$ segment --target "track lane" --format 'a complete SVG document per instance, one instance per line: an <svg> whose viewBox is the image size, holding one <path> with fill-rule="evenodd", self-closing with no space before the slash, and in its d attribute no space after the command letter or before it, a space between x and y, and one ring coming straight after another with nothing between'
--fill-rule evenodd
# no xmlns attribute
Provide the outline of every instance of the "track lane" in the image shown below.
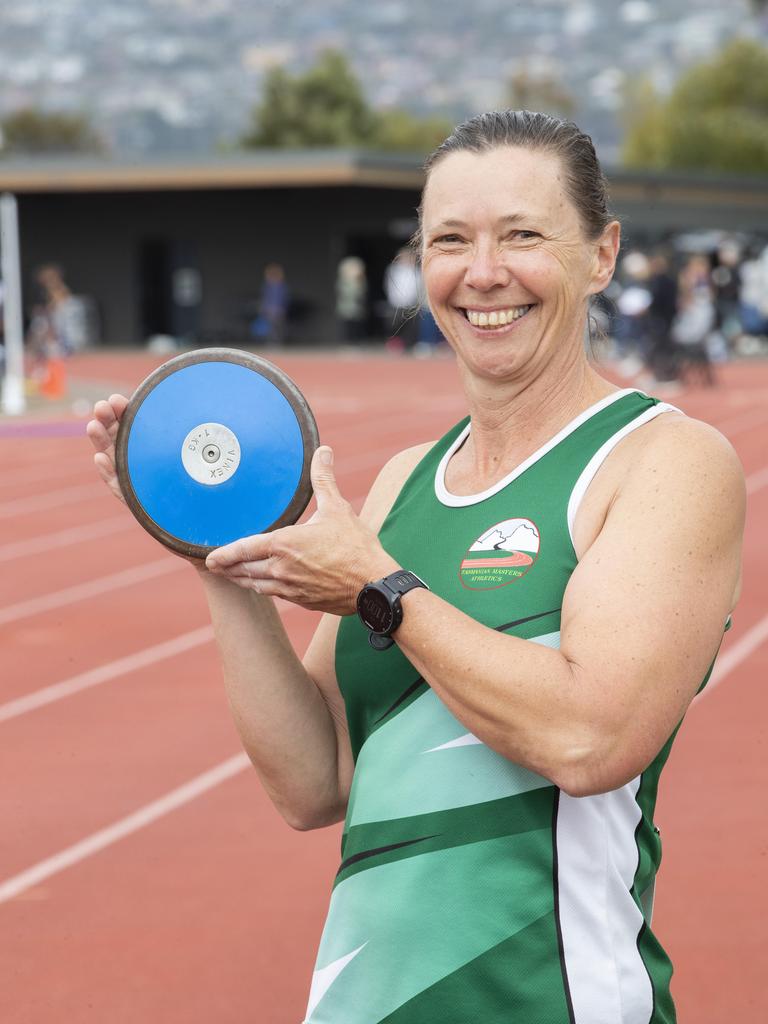
<svg viewBox="0 0 768 1024"><path fill-rule="evenodd" d="M64 916L69 925L69 934L86 932L92 925L95 934L103 936L109 934L114 941L112 949L120 949L119 959L124 963L135 964L137 976L150 979L146 986L139 984L136 992L130 992L130 999L137 998L140 1005L146 1008L145 1016L149 1019L171 1020L178 1006L186 1005L188 1012L184 1020L190 1020L190 1014L199 1013L198 1020L240 1020L252 1018L253 1007L251 1000L254 992L264 992L266 1011L262 1019L267 1022L295 1021L300 1019L307 987L303 978L296 983L296 975L292 973L297 959L296 940L297 932L292 928L288 930L290 948L284 960L271 960L268 951L262 949L260 957L250 959L246 973L237 975L231 979L238 991L227 993L227 998L216 1003L219 987L213 971L208 971L206 964L199 964L189 939L191 935L205 946L205 950L215 963L218 955L220 961L222 943L226 944L229 932L225 929L211 946L206 945L206 936L198 936L195 930L195 921L200 918L216 919L217 909L206 896L219 891L213 887L208 894L196 892L192 897L184 883L187 879L187 863L184 859L186 846L178 841L179 827L176 822L186 818L188 813L195 821L194 805L175 813L162 823L158 822L143 835L131 837L98 857L93 858L90 865L84 864L61 874L55 884L47 888L43 886L29 892L27 899L20 899L7 905L8 909L23 907L29 910L42 909L53 899L56 903L57 916L65 903L71 886L84 885L84 892L109 892L110 899L114 898L117 918L123 927L116 936L110 935L106 911L97 902L92 906L73 908L70 917ZM762 1016L751 1018L745 1003L740 1015L729 1014L716 1016L709 1014L710 1007L704 999L699 998L699 984L693 985L689 980L692 976L690 971L692 943L686 930L687 924L682 911L692 899L701 899L702 890L707 892L704 900L709 908L713 904L718 905L717 873L707 878L708 889L704 890L698 883L695 889L687 888L691 876L689 859L691 846L685 834L678 835L675 830L682 820L681 815L676 811L670 823L664 825L666 849L664 868L661 873L659 898L657 911L660 931L664 922L662 916L669 879L671 855L669 850L681 846L690 852L685 859L686 867L678 881L682 891L687 893L687 899L680 900L680 914L675 916L675 922L684 930L676 960L678 971L676 983L682 985L681 990L677 993L681 1011L681 1020L689 1019L696 1020L698 1024L714 1024L726 1019L739 1019L742 1023L753 1019L762 1021ZM110 973L112 965L86 942L82 947L84 956L95 957L99 967L104 971L104 977L113 979L114 989L101 991L99 979L93 985L93 980L69 977L66 969L67 957L67 933L58 936L62 941L57 945L51 936L50 946L54 966L51 972L52 989L61 995L62 1003L72 1010L67 1020L77 1021L82 1004L78 996L87 998L87 991L98 990L97 1002L102 1011L102 1019L119 1020L119 1015L131 1001L122 999L126 985L117 972ZM261 897L263 887L260 880L255 883L250 869L259 864L257 851L249 850L241 865L238 855L229 847L221 854L221 860L227 864L227 871L232 870L233 878L219 884L223 885L221 898L226 902L231 915L224 922L229 929L238 929L243 911L241 899L232 899L231 893L239 884L238 894L256 885L256 890ZM164 936L162 951L159 945L152 948L151 953L162 958L166 950L173 946L178 950L178 961L174 964L169 956L160 969L151 956L144 957L144 951L130 944L130 937L135 934L135 910L141 908L158 930L156 934ZM158 912L157 917L151 916L158 909L154 904L147 908L146 902L148 893L154 883L154 873L147 870L149 864L158 871L158 875L166 880L166 886L156 892L152 890L153 898L163 900L163 892L171 892L183 904L199 896L201 902L195 909L197 913L181 921L169 921L169 916L178 915L178 908L171 902L164 915ZM307 922L307 931L301 932L299 944L304 941L309 948L306 960L310 971L316 934L312 934L312 927L319 928L319 923L324 913L328 882L335 868L336 851L335 846L330 849L327 863L312 882L320 888L322 899L318 902L317 917L313 919L315 923ZM681 743L695 725L694 716L700 714L709 701L717 700L721 693L734 692L732 688L742 685L742 672L749 676L748 667L753 662L751 657L746 667L740 667L726 683L705 700L700 707L691 710L690 719L679 737L669 770L665 774L666 786L668 790L672 778L678 750L685 750ZM111 878L115 863L121 866L116 876L123 880L127 875L136 879L138 887L132 890L133 909L128 899L123 906L125 917L121 916L120 892L113 891L114 887L107 884L98 888L92 887L95 880L102 878ZM211 793L200 800L200 815L206 809L209 815L217 808L229 800L232 792L240 786L240 778L222 785L216 793ZM279 942L285 926L285 911L292 914L290 896L277 900L273 909L274 917L265 912L263 920L271 931L276 930ZM695 950L695 955L701 957L702 970L706 970L707 963L711 963L712 949L719 950L717 942L729 933L728 926L721 921L720 935L709 932L713 945L702 944L701 948ZM744 591L746 603L742 602L733 636L727 639L726 644L737 643L748 620L757 622L757 616L752 617L750 600ZM700 409L705 409L712 399L707 393L702 393L671 400L682 404L691 413L701 415ZM738 977L736 960L724 961L725 977L719 976L719 982L727 990L733 990L733 983L728 980ZM737 445L745 461L756 464L759 459L759 446L750 445L746 443ZM752 395L758 396L759 389L742 386L740 391L746 399L728 404L737 410L743 409ZM316 836L295 836L288 832L292 840L297 840L296 849L307 850L311 849ZM26 944L22 941L21 950L39 961L39 950L35 952L34 944L29 944L32 936L28 934ZM141 865L124 856L129 848L134 851L147 849ZM231 812L236 820L242 820L243 803L238 799L231 805ZM692 741L691 755L694 765L701 760L702 752L699 744ZM746 714L743 729L754 729L755 720L753 716L758 709L753 707L751 716ZM275 873L275 864L283 861L265 859L264 872ZM173 979L168 992L159 992L160 976L164 985L167 975ZM744 836L742 831L735 840L744 857ZM233 1000L242 1011L239 1015L228 1016ZM161 1003L168 1003L170 1016L157 1013ZM214 845L207 829L210 817L203 816L206 823L204 829L206 841ZM289 972L287 977L293 981L287 985L280 975L281 970ZM24 1019L44 1021L51 1018L42 1013L37 1017ZM684 786L683 797L690 804L690 790ZM264 982L258 989L252 986L256 976ZM276 874L273 879L270 873L270 884L280 885L280 879ZM310 897L317 895L316 890L310 884L307 890ZM177 864L182 864L181 878L174 874ZM316 865L309 862L302 880L306 878L306 872L312 871ZM267 807L265 811L265 821L269 821L273 812ZM729 999L729 1007L741 1006L740 1002ZM677 942L677 933L669 932L671 942ZM724 793L726 800L731 790L724 783ZM726 742L723 763L727 763L728 746ZM272 827L279 834L284 828L278 824ZM233 956L237 960L237 953L229 950L230 964ZM412 429L409 437L404 439L403 443L412 442ZM354 438L341 438L340 443L345 444ZM21 977L29 978L29 974L22 969ZM190 979L193 979L193 994L189 989ZM151 586L152 591L160 584L159 580ZM294 1004L299 1005L294 1016L292 1009ZM215 886L215 882L207 878L208 885ZM719 724L722 732L723 715L721 715ZM750 984L755 980L751 976L746 979ZM225 964L222 968L227 978L227 968ZM285 1010L290 1010L292 1015L286 1017ZM696 785L695 769L692 785ZM169 861L167 877L164 869ZM198 876L189 873L190 880ZM722 901L724 906L728 907L727 899ZM250 776L244 773L243 782ZM354 453L350 444L350 458ZM724 654L730 648L724 645ZM301 857L298 863L303 863L305 858ZM140 871L143 865L144 871L143 878ZM416 377L419 368L413 370ZM666 938L666 932L662 932L662 938ZM752 993L760 991L752 987ZM158 863L162 863L162 869L157 867ZM30 721L37 716L29 716ZM136 1019L127 1015L126 1019ZM47 781L43 777L42 785ZM274 993L279 994L273 1000ZM123 596L128 597L127 590ZM46 945L50 942L47 936ZM64 701L62 706L70 702ZM181 923L185 927L177 927ZM755 543L750 539L750 545Z"/></svg>

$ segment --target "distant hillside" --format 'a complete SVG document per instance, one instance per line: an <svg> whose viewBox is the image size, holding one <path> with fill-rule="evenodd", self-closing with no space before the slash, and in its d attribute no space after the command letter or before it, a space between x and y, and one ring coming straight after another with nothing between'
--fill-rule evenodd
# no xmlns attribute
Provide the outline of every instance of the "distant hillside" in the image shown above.
<svg viewBox="0 0 768 1024"><path fill-rule="evenodd" d="M748 0L490 0L421 0L417 4L387 0L368 5L355 0L274 0L268 4L244 0L164 0L98 0L67 0L3 0L0 10L0 115L27 105L90 112L96 128L115 151L137 155L173 151L202 153L234 139L244 130L250 106L259 99L264 70L277 63L298 71L310 65L323 47L346 51L373 104L443 112L455 119L502 104L508 78L521 70L534 81L542 77L558 82L573 100L575 120L593 134L608 160L614 155L622 133L617 116L626 82L648 73L662 90L669 87L682 68L712 52L735 33L768 36L768 27L753 16Z"/></svg>

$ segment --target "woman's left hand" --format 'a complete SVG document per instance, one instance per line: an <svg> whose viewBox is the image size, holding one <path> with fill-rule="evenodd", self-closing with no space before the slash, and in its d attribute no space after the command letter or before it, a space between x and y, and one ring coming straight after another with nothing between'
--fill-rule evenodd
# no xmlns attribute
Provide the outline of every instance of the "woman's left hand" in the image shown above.
<svg viewBox="0 0 768 1024"><path fill-rule="evenodd" d="M210 552L205 564L212 573L225 576L240 586L260 594L282 598L307 608L341 615L352 614L356 609L356 598L361 588L368 582L379 579L398 568L398 563L385 552L377 537L360 519L339 492L334 475L332 450L324 445L315 452L311 466L311 477L318 508L306 524L286 527L272 532L244 538Z"/></svg>

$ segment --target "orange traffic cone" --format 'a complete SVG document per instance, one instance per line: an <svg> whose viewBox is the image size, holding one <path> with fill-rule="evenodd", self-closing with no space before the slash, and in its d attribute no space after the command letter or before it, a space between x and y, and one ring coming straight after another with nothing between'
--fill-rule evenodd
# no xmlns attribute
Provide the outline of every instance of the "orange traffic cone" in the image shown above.
<svg viewBox="0 0 768 1024"><path fill-rule="evenodd" d="M66 374L65 361L60 358L49 358L46 365L46 374L39 388L39 392L47 398L52 399L63 398L66 394Z"/></svg>

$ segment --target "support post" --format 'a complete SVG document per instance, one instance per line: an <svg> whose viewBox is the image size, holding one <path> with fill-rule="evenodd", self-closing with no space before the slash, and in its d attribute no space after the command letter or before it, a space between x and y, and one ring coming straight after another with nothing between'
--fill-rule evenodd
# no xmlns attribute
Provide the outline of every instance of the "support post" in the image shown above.
<svg viewBox="0 0 768 1024"><path fill-rule="evenodd" d="M23 326L17 202L15 196L5 192L0 197L0 279L3 285L3 303L5 366L0 403L3 412L10 415L18 415L25 412Z"/></svg>

